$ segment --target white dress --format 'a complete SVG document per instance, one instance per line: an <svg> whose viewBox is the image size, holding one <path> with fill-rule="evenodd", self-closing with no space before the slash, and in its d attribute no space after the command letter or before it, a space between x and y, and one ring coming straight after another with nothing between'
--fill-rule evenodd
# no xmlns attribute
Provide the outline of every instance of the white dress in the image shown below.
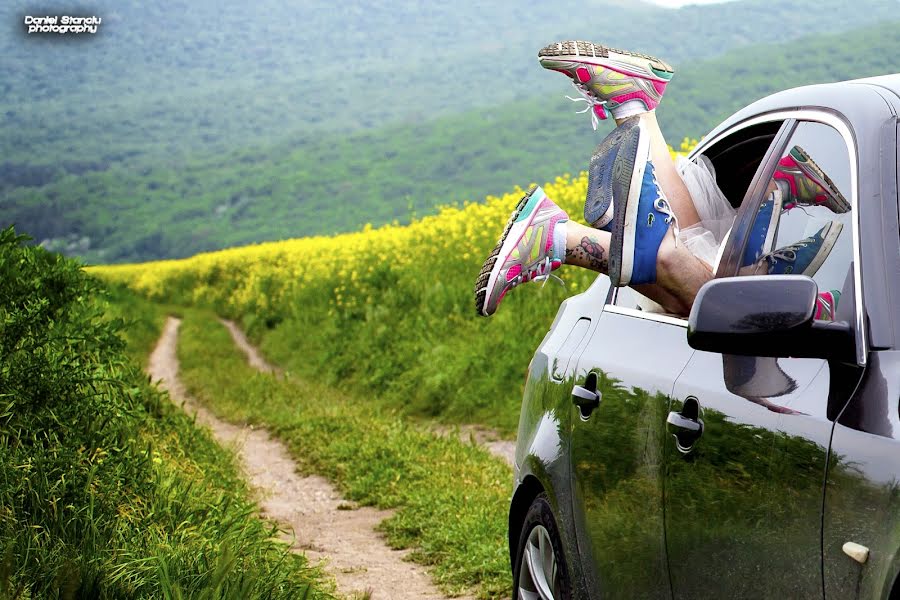
<svg viewBox="0 0 900 600"><path fill-rule="evenodd" d="M691 195L695 207L701 222L679 230L678 242L686 247L691 253L711 266L715 267L720 249L732 225L737 212L718 187L714 168L711 162L705 156L699 155L697 163L680 156L676 161L676 168Z"/></svg>

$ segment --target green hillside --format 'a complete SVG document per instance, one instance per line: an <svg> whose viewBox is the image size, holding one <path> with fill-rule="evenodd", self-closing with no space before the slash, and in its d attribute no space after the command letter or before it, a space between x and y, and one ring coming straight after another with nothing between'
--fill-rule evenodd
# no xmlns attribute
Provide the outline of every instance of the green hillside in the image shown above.
<svg viewBox="0 0 900 600"><path fill-rule="evenodd" d="M562 97L568 92L565 80L532 64L529 79L557 84L552 94L417 124L406 124L315 141L301 138L264 148L235 150L212 158L189 160L177 167L111 168L104 172L65 177L42 187L19 187L7 192L3 213L34 233L36 239L55 239L55 247L100 262L132 261L163 257L178 257L235 244L357 229L366 222L377 224L433 212L435 205L474 199L584 168L591 150L610 126L592 135L587 116L573 114L576 107ZM699 137L733 111L766 94L797 85L846 79L895 71L894 58L900 51L895 22L844 34L806 38L796 43L745 48L710 61L680 66L659 113L664 131L674 146L685 136Z"/></svg>
<svg viewBox="0 0 900 600"><path fill-rule="evenodd" d="M0 6L0 18L7 28L0 36L0 188L57 181L62 175L107 170L118 164L136 168L180 165L183 161L286 142L314 141L326 132L350 132L400 123L423 124L438 116L486 108L524 97L535 97L557 89L550 79L534 77L535 50L555 38L581 37L660 54L675 63L711 57L747 44L783 42L816 32L843 31L895 17L897 0L863 0L850 7L841 0L799 0L789 3L754 0L669 10L633 2L563 0L552 4L532 4L525 10L513 0L443 4L418 0L341 3L309 0L297 5L276 0L259 0L253 3L175 0L164 3L107 0L93 3L49 1L40 10L92 13L105 19L98 34L88 39L24 36L15 27L34 6L25 0L13 0Z"/></svg>

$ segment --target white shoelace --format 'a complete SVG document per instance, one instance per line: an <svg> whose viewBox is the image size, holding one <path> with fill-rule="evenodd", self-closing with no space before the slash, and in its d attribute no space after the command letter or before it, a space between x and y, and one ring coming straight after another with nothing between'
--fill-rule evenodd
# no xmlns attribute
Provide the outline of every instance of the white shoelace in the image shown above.
<svg viewBox="0 0 900 600"><path fill-rule="evenodd" d="M654 207L660 212L666 215L665 222L668 224L673 224L676 247L678 244L678 238L680 231L680 229L677 218L668 203L662 196L658 196L654 202ZM655 186L661 191L661 187L658 181L655 168L653 169L653 181Z"/></svg>
<svg viewBox="0 0 900 600"><path fill-rule="evenodd" d="M777 260L781 260L794 263L797 258L797 253L800 249L816 242L815 236L811 236L798 241L793 244L777 249L765 256L766 259L770 264L774 265Z"/></svg>
<svg viewBox="0 0 900 600"><path fill-rule="evenodd" d="M544 262L539 264L534 267L535 270L540 267L543 274L534 276L530 279L535 282L542 281L541 289L543 289L549 279L554 279L565 288L565 282L559 277L551 273L551 264L552 262L549 256L546 256Z"/></svg>
<svg viewBox="0 0 900 600"><path fill-rule="evenodd" d="M586 90L581 86L574 82L572 82L573 87L575 88L582 97L576 98L567 95L566 98L573 102L585 102L589 105L582 110L576 112L576 114L582 114L586 112L590 112L592 126L594 131L596 131L599 124L599 120L593 109L595 105L603 106L607 102L597 100Z"/></svg>

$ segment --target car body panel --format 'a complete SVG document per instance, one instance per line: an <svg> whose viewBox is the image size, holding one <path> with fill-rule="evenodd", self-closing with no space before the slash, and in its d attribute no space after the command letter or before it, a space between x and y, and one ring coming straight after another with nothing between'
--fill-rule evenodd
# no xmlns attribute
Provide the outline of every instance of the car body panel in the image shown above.
<svg viewBox="0 0 900 600"><path fill-rule="evenodd" d="M825 424L804 422L814 418L805 412L810 406L825 405L829 381L826 361L815 359L784 359L728 355L697 351L675 385L676 398L696 397L701 407L704 433L688 453L677 452L673 439L667 444L665 513L667 544L673 591L676 599L751 598L821 598L820 521L821 495L830 425L821 413ZM821 445L809 440L810 436L822 440Z"/></svg>
<svg viewBox="0 0 900 600"><path fill-rule="evenodd" d="M509 543L511 562L515 559L518 541L518 530L531 503L536 495L546 491L557 522L565 555L572 558L568 563L576 597L585 598L594 583L590 574L585 574L577 560L578 550L575 532L575 519L572 515L571 462L566 440L572 405L571 389L574 384L577 348L565 347L565 342L575 343L589 338L600 314L609 290L609 279L600 275L585 292L567 299L562 303L554 321L538 348L529 366L519 423L514 469L514 494L511 502ZM585 327L583 334L576 333Z"/></svg>
<svg viewBox="0 0 900 600"><path fill-rule="evenodd" d="M573 512L578 524L578 544L585 571L596 573L604 598L669 598L665 553L662 506L663 448L666 440L664 425L673 382L694 351L687 344L683 326L607 311L601 315L595 332L578 361L577 376L582 379L590 372L597 373L602 399L598 408L585 420L573 406L571 420L571 454L574 480Z"/></svg>

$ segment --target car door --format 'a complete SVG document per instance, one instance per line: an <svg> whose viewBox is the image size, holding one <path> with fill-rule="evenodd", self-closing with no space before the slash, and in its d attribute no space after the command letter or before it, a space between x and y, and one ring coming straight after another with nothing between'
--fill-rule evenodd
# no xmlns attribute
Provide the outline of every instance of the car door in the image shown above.
<svg viewBox="0 0 900 600"><path fill-rule="evenodd" d="M600 404L593 410L572 406L571 455L574 478L573 511L576 522L579 555L585 572L591 577L591 598L670 598L666 569L662 509L662 456L665 416L673 383L692 353L686 342L684 320L608 304L600 315L597 325L578 361L577 372L581 386L593 389L600 393Z"/></svg>
<svg viewBox="0 0 900 600"><path fill-rule="evenodd" d="M821 509L825 467L835 407L845 404L846 396L836 397L833 382L846 374L842 366L820 359L776 358L728 355L697 350L676 382L668 418L671 437L666 445L665 528L672 587L675 599L729 598L822 598ZM837 312L828 318L841 319L854 312L854 210L837 213L822 205L788 207L774 221L764 207L772 187L775 164L799 146L816 163L855 208L856 204L855 180L851 175L856 158L847 126L833 115L809 110L792 113L774 140L739 213L716 276L760 274L748 257L773 252L772 259L761 262L764 273L774 261L797 260L798 242L826 228L840 230L829 252L823 254L820 268L811 275L821 291L835 295L822 297L823 302L837 303ZM768 246L747 253L761 222L769 223Z"/></svg>

